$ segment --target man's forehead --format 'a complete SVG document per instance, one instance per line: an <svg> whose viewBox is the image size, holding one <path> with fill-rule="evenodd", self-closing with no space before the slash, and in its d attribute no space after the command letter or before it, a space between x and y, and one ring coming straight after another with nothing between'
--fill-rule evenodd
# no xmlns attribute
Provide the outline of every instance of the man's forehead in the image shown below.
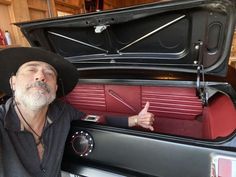
<svg viewBox="0 0 236 177"><path fill-rule="evenodd" d="M45 67L52 70L57 74L57 72L55 68L51 65L45 62L39 61L29 61L31 62L27 62L21 65L18 70L19 71L24 68L32 66L39 67Z"/></svg>

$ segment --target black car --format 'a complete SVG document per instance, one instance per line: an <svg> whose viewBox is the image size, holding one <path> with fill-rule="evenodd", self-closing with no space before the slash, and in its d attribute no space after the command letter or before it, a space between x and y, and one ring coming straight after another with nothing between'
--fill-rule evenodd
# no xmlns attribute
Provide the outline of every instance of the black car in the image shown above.
<svg viewBox="0 0 236 177"><path fill-rule="evenodd" d="M228 64L232 39L235 28L236 9L235 0L172 0L109 11L97 12L54 19L22 23L17 24L32 46L40 47L54 52L63 56L77 67L80 74L80 78L76 87L65 99L71 104L87 114L83 121L74 121L72 125L65 149L62 170L75 176L98 177L116 177L124 176L135 177L139 176L152 177L236 177L236 111L235 107L236 99L236 82L234 73L228 72ZM105 117L111 115L120 118L138 113L147 101L151 102L149 111L155 115L154 132L139 127L129 128L113 127L108 124Z"/></svg>

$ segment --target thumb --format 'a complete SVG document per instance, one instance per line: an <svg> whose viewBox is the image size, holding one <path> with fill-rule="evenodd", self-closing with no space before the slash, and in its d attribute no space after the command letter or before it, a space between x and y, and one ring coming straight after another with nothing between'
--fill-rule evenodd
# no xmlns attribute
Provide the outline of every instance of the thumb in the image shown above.
<svg viewBox="0 0 236 177"><path fill-rule="evenodd" d="M146 102L145 106L140 112L138 115L140 116L146 114L148 112L149 106L150 105L149 102Z"/></svg>

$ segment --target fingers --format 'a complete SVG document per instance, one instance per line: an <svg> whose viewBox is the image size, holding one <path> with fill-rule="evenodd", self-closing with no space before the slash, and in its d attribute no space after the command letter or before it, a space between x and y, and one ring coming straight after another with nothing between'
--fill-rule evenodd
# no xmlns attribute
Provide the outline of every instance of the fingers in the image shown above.
<svg viewBox="0 0 236 177"><path fill-rule="evenodd" d="M139 124L140 126L144 128L149 129L152 131L154 131L154 129L152 125L143 124Z"/></svg>
<svg viewBox="0 0 236 177"><path fill-rule="evenodd" d="M145 115L141 116L139 116L138 123L138 125L144 128L150 129L152 131L154 130L153 125L155 118L154 120L154 115L151 113L147 112Z"/></svg>
<svg viewBox="0 0 236 177"><path fill-rule="evenodd" d="M139 112L138 117L137 119L136 117L137 122L138 123L134 125L138 125L137 124L140 126L144 128L149 129L152 131L154 131L154 130L153 126L152 126L155 119L154 120L154 115L152 113L148 112L148 111L150 104L151 103L147 102L146 103L143 109Z"/></svg>
<svg viewBox="0 0 236 177"><path fill-rule="evenodd" d="M154 119L152 119L140 120L139 118L138 123L139 124L152 125L153 125Z"/></svg>
<svg viewBox="0 0 236 177"><path fill-rule="evenodd" d="M154 115L152 113L148 112L147 113L140 115L138 115L140 119L150 118L154 118Z"/></svg>
<svg viewBox="0 0 236 177"><path fill-rule="evenodd" d="M150 103L148 102L146 102L144 109L143 109L145 113L147 113L149 108Z"/></svg>
<svg viewBox="0 0 236 177"><path fill-rule="evenodd" d="M138 124L152 125L153 125L154 119L155 118L148 118L144 119L140 119L138 120Z"/></svg>
<svg viewBox="0 0 236 177"><path fill-rule="evenodd" d="M146 114L148 112L149 106L150 105L149 102L146 102L145 106L144 107L140 112L138 115L140 116Z"/></svg>
<svg viewBox="0 0 236 177"><path fill-rule="evenodd" d="M148 112L149 113L144 114L146 115L140 116L139 117L140 121L152 121L153 123L154 119L154 115L153 114Z"/></svg>

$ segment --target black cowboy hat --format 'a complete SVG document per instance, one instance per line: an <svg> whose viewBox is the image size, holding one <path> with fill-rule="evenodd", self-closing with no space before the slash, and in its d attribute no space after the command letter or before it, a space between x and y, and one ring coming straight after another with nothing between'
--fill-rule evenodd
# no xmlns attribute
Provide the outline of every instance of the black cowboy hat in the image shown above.
<svg viewBox="0 0 236 177"><path fill-rule="evenodd" d="M55 68L57 72L58 76L58 86L57 97L61 97L69 93L74 88L78 81L78 72L75 66L61 56L43 49L34 47L16 47L12 48L8 48L0 50L0 91L4 92L6 95L10 95L12 91L11 90L9 82L9 78L14 74L15 74L20 66L25 63L31 61L41 61L49 64Z"/></svg>

